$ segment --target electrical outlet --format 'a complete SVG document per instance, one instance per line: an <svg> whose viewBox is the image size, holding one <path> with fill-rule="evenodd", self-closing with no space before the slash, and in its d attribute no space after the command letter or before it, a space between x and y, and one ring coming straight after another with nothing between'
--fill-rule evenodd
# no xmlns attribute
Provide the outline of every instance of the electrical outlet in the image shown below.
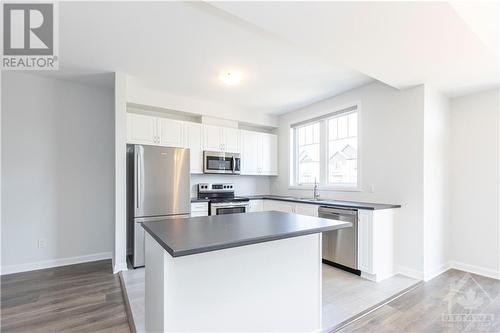
<svg viewBox="0 0 500 333"><path fill-rule="evenodd" d="M46 246L46 239L39 239L38 242L38 248L45 248Z"/></svg>

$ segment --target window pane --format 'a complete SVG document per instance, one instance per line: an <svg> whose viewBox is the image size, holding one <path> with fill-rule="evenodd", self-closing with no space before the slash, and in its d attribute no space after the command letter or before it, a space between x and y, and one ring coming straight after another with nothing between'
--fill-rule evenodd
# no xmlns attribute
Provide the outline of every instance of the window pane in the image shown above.
<svg viewBox="0 0 500 333"><path fill-rule="evenodd" d="M333 140L337 139L338 135L337 134L337 118L335 118L328 121L329 133L329 140Z"/></svg>
<svg viewBox="0 0 500 333"><path fill-rule="evenodd" d="M342 116L337 118L338 124L338 139L341 139L347 137L347 116Z"/></svg>
<svg viewBox="0 0 500 333"><path fill-rule="evenodd" d="M299 134L297 151L298 165L298 177L297 182L300 184L314 183L315 179L319 182L320 168L320 123L315 123L310 125L304 126L298 129L298 136Z"/></svg>
<svg viewBox="0 0 500 333"><path fill-rule="evenodd" d="M357 113L353 113L348 116L348 136L357 136Z"/></svg>
<svg viewBox="0 0 500 333"><path fill-rule="evenodd" d="M357 112L347 115L328 120L329 129L336 122L338 125L338 136L336 137L329 135L328 146L328 184L357 185L357 171L358 149L357 126Z"/></svg>

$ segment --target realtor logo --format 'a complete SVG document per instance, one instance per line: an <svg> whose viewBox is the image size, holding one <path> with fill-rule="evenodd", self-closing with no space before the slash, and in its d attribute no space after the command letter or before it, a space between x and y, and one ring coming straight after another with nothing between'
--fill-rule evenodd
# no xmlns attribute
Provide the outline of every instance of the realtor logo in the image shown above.
<svg viewBox="0 0 500 333"><path fill-rule="evenodd" d="M52 3L3 3L3 50L2 69L27 70L52 70L57 69L58 65L56 31L57 33L56 16L56 4Z"/></svg>

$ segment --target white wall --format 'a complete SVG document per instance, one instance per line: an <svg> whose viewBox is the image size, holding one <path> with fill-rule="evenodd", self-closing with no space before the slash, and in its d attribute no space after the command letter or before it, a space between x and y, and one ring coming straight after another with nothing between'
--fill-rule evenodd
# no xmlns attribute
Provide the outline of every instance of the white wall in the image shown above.
<svg viewBox="0 0 500 333"><path fill-rule="evenodd" d="M440 273L447 268L449 257L449 217L450 201L449 197L450 183L449 177L450 133L450 108L448 98L427 86L425 92L424 133L424 185L423 195L424 209L423 213L424 229L424 279L428 280Z"/></svg>
<svg viewBox="0 0 500 333"><path fill-rule="evenodd" d="M221 175L191 175L191 197L197 197L197 183L234 183L236 187L235 191L235 195L239 196L252 195L261 195L270 193L270 180L276 177L258 176L243 176Z"/></svg>
<svg viewBox="0 0 500 333"><path fill-rule="evenodd" d="M5 71L2 75L2 223L1 228L2 274L84 260L110 258L113 247L114 194L113 121L113 93L111 89L95 88L70 82ZM46 248L37 248L38 239L46 239Z"/></svg>
<svg viewBox="0 0 500 333"><path fill-rule="evenodd" d="M396 227L396 264L401 271L414 276L423 277L423 154L424 87L420 86L404 91L397 90L381 83L375 82L347 92L284 115L280 117L279 136L279 176L271 187L273 194L284 194L302 196L312 196L312 190L303 191L288 188L289 178L289 134L290 124L334 111L351 103L361 102L360 121L361 159L360 163L362 190L358 192L334 191L320 191L321 196L325 198L400 204L402 205ZM376 189L373 193L369 191L371 184Z"/></svg>
<svg viewBox="0 0 500 333"><path fill-rule="evenodd" d="M452 99L451 104L451 126L452 132L451 169L452 178L451 195L451 259L454 266L460 268L470 270L487 275L500 277L500 179L499 175L500 169L499 157L500 153L499 135L500 131L500 118L499 89Z"/></svg>
<svg viewBox="0 0 500 333"><path fill-rule="evenodd" d="M114 169L115 200L114 205L114 234L113 263L113 269L114 273L127 269L126 255L127 237L126 202L126 112L127 108L126 101L126 75L118 72L114 74Z"/></svg>

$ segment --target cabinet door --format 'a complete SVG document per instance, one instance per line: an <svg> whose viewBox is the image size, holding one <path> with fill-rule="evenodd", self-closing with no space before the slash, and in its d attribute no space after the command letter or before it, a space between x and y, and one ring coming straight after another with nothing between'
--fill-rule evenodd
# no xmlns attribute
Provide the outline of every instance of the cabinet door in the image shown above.
<svg viewBox="0 0 500 333"><path fill-rule="evenodd" d="M277 153L278 155L277 142L277 136L272 134L267 134L263 133L259 135L261 135L262 139L262 160L261 173L265 175L277 175L277 170L278 166L277 164L278 158Z"/></svg>
<svg viewBox="0 0 500 333"><path fill-rule="evenodd" d="M203 125L203 142L204 150L215 151L223 151L223 130L221 127L210 125Z"/></svg>
<svg viewBox="0 0 500 333"><path fill-rule="evenodd" d="M241 173L248 175L255 175L259 174L261 157L261 137L259 133L250 131L242 130L241 133Z"/></svg>
<svg viewBox="0 0 500 333"><path fill-rule="evenodd" d="M302 215L318 217L318 205L308 204L296 204L295 207L295 213Z"/></svg>
<svg viewBox="0 0 500 333"><path fill-rule="evenodd" d="M127 143L136 144L143 144L152 145L159 144L159 139L157 133L158 132L157 125L157 118L151 116L127 113Z"/></svg>
<svg viewBox="0 0 500 333"><path fill-rule="evenodd" d="M190 149L190 159L191 173L203 173L203 158L202 135L202 128L201 124L189 122L185 122L185 147Z"/></svg>
<svg viewBox="0 0 500 333"><path fill-rule="evenodd" d="M239 153L240 151L240 130L235 128L224 128L223 131L224 136L223 145L223 149L225 152L232 153Z"/></svg>
<svg viewBox="0 0 500 333"><path fill-rule="evenodd" d="M175 120L171 119L159 118L160 138L160 143L162 146L173 147L184 147L184 135L183 131L184 123L183 121Z"/></svg>
<svg viewBox="0 0 500 333"><path fill-rule="evenodd" d="M272 210L286 212L291 214L294 210L294 205L295 204L286 202L273 200L264 200L264 211L268 211Z"/></svg>
<svg viewBox="0 0 500 333"><path fill-rule="evenodd" d="M373 259L373 232L372 213L360 210L358 212L358 265L360 270L367 273L374 274Z"/></svg>
<svg viewBox="0 0 500 333"><path fill-rule="evenodd" d="M249 212L259 212L264 210L263 205L263 200L250 200L249 205Z"/></svg>

